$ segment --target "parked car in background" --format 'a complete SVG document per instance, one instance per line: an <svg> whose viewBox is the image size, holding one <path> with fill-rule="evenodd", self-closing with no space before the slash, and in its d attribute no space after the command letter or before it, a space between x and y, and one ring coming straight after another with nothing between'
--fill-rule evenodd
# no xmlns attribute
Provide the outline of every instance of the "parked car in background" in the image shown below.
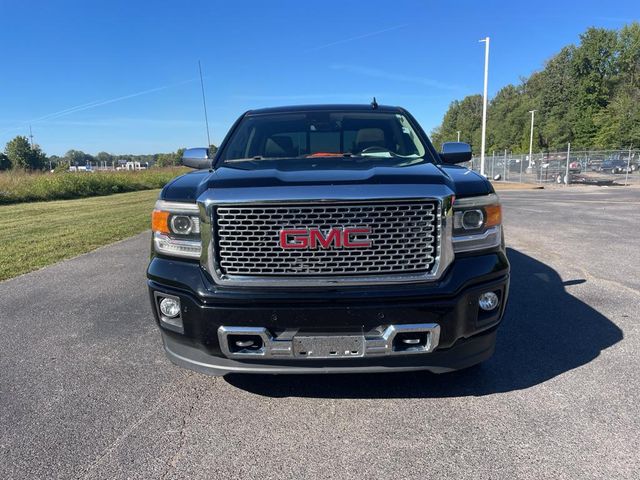
<svg viewBox="0 0 640 480"><path fill-rule="evenodd" d="M640 169L640 154L636 153L631 155L631 158L629 162L629 166L632 172L634 172ZM627 163L627 161L628 156L623 159Z"/></svg>
<svg viewBox="0 0 640 480"><path fill-rule="evenodd" d="M631 166L626 160L620 159L607 159L599 166L598 171L603 172L615 174L626 173L630 173L634 171Z"/></svg>
<svg viewBox="0 0 640 480"><path fill-rule="evenodd" d="M541 164L539 173L538 173L540 181L545 181L563 183L567 172L567 167L566 160L561 159L559 160L549 160ZM569 175L580 174L582 170L581 162L574 161L569 163Z"/></svg>
<svg viewBox="0 0 640 480"><path fill-rule="evenodd" d="M581 163L577 161L572 161L574 162L570 162L569 167L569 172L572 173L581 173L582 169Z"/></svg>

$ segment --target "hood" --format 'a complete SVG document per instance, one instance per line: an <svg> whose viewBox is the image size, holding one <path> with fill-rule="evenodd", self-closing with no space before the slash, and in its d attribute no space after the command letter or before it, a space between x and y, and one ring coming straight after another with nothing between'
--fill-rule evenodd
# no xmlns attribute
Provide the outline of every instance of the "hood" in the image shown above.
<svg viewBox="0 0 640 480"><path fill-rule="evenodd" d="M219 167L209 179L209 188L276 187L291 187L332 185L396 185L401 184L450 185L450 181L436 165L420 160L412 160L401 163L396 160L388 163L379 159L363 161L359 160L329 159L316 159L290 160L276 162L270 161L261 161L252 163L252 168Z"/></svg>
<svg viewBox="0 0 640 480"><path fill-rule="evenodd" d="M232 198L242 190L245 194L260 198L263 192L269 191L269 197L283 194L283 187L288 192L296 191L298 195L321 196L329 192L356 198L374 190L380 193L402 196L411 194L434 195L450 192L459 197L487 194L493 192L491 184L481 176L463 167L438 165L421 160L373 159L369 161L319 158L313 159L269 161L265 160L242 164L219 167L213 172L202 170L178 177L164 188L161 197L166 200L179 201L196 201L206 190L212 190L221 198Z"/></svg>
<svg viewBox="0 0 640 480"><path fill-rule="evenodd" d="M461 198L480 195L485 195L490 193L494 193L493 187L489 181L478 173L467 168L457 165L439 165L440 169L454 182L454 189L457 198Z"/></svg>

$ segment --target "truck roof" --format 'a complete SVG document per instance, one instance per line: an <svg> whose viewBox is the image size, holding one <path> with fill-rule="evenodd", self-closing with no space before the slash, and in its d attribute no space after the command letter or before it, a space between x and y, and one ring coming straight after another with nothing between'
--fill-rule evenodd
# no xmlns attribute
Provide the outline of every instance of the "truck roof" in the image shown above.
<svg viewBox="0 0 640 480"><path fill-rule="evenodd" d="M278 113L290 113L316 111L370 111L377 111L391 113L403 113L404 111L401 107L393 106L379 105L374 109L371 104L318 104L314 105L302 105L274 107L250 110L245 115L254 115Z"/></svg>

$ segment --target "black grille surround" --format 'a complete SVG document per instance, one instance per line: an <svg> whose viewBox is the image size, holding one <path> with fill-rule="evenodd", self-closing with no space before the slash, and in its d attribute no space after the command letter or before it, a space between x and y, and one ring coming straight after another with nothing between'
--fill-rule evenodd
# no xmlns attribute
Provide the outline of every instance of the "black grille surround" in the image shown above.
<svg viewBox="0 0 640 480"><path fill-rule="evenodd" d="M221 274L228 276L267 278L376 276L431 273L436 265L441 231L438 202L433 200L389 200L376 202L365 202L301 204L249 204L216 206L213 213L214 239L217 264ZM354 234L353 241L370 241L370 247L343 248L285 249L280 246L280 231L284 229L317 229L325 234L332 228L370 228L370 234Z"/></svg>

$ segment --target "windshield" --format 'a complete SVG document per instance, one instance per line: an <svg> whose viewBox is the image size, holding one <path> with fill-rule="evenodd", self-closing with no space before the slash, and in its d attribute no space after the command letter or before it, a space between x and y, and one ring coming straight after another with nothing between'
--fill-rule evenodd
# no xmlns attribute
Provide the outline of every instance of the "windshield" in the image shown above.
<svg viewBox="0 0 640 480"><path fill-rule="evenodd" d="M406 117L402 114L374 112L339 112L315 111L310 112L271 114L263 114L246 117L235 131L226 148L221 154L220 161L228 164L263 160L308 158L313 159L328 157L383 159L395 158L406 159L416 159L424 156L426 149Z"/></svg>

